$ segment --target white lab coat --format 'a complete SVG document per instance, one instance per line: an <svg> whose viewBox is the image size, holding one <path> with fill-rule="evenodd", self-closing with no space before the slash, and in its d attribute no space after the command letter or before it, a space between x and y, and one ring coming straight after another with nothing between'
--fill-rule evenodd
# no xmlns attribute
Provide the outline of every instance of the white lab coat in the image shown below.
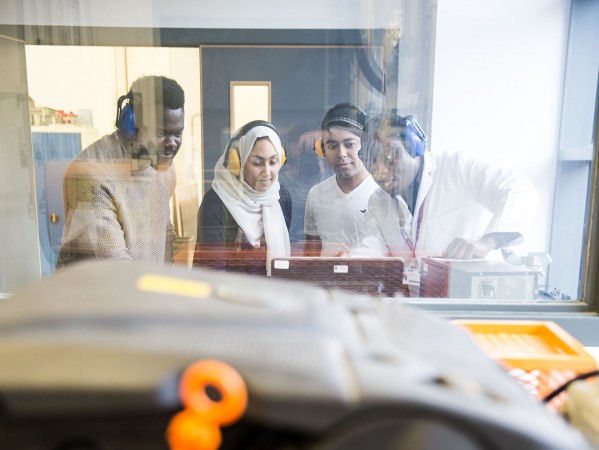
<svg viewBox="0 0 599 450"><path fill-rule="evenodd" d="M513 171L495 168L479 160L461 153L447 154L432 154L428 152L424 155L424 166L413 217L403 199L399 195L396 199L380 188L370 199L361 242L350 249L350 256L380 257L385 256L401 256L406 261L419 261L422 257L439 256L456 237L478 239L489 232L519 232L524 236L533 219L534 212L539 200L537 191L533 184ZM420 213L422 218L418 227L418 217ZM403 226L406 238L402 233Z"/></svg>

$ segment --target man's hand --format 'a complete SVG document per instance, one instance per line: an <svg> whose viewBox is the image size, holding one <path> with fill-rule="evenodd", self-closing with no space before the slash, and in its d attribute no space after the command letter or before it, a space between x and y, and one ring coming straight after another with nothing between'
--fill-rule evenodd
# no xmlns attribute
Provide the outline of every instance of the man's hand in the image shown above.
<svg viewBox="0 0 599 450"><path fill-rule="evenodd" d="M462 238L457 238L452 241L442 254L442 256L451 258L462 259L483 258L492 250L496 248L497 243L494 238L486 236L478 240L474 240Z"/></svg>
<svg viewBox="0 0 599 450"><path fill-rule="evenodd" d="M319 237L314 236L310 235L305 235L303 250L303 256L320 256L322 248L322 243Z"/></svg>

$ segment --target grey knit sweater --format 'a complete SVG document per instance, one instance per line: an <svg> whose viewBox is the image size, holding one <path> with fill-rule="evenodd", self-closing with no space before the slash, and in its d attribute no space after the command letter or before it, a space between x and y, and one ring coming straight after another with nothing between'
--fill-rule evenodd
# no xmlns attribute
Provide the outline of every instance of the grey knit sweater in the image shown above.
<svg viewBox="0 0 599 450"><path fill-rule="evenodd" d="M130 154L119 138L117 132L103 137L82 151L68 166L65 173L63 188L65 212L65 223L62 243L57 264L57 269L82 259L99 258L153 262L172 261L174 236L170 215L170 202L176 183L176 175L174 166L158 170L149 165L135 169Z"/></svg>

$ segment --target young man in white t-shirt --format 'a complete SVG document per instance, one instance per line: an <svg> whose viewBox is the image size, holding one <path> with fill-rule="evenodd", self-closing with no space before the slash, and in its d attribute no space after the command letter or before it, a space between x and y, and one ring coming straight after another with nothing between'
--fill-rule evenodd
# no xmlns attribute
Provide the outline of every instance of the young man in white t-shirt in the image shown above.
<svg viewBox="0 0 599 450"><path fill-rule="evenodd" d="M313 187L309 192L306 203L304 229L306 236L305 254L327 256L335 256L345 253L348 247L360 240L360 233L367 211L369 198L379 187L365 167L359 156L362 134L366 125L367 115L362 108L348 103L340 103L328 110L322 121L320 138L316 143L315 149L318 155L324 158L336 174Z"/></svg>

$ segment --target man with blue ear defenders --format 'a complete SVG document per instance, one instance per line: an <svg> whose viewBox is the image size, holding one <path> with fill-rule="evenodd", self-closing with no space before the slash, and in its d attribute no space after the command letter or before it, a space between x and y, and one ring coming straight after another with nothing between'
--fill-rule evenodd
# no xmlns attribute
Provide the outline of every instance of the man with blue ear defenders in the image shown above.
<svg viewBox="0 0 599 450"><path fill-rule="evenodd" d="M184 116L181 100L178 96L172 97L167 90L166 95L154 86L149 86L147 80L153 80L153 77L143 77L133 83L129 92L118 99L115 124L119 138L130 151L133 171L145 166L150 165L159 170L168 168L179 150L182 142ZM165 81L166 89L169 89L169 79L162 77ZM160 107L156 107L158 102L165 102ZM144 101L145 98L152 101Z"/></svg>
<svg viewBox="0 0 599 450"><path fill-rule="evenodd" d="M62 267L83 259L98 258L152 262L171 262L173 257L174 233L170 217L170 202L176 183L176 173L172 162L181 145L184 125L184 91L176 81L162 76L146 76L135 80L127 94L119 98L117 105L116 131L99 139L81 152L67 167L64 179L65 223L57 267Z"/></svg>
<svg viewBox="0 0 599 450"><path fill-rule="evenodd" d="M359 153L362 147L362 136L365 131L368 116L362 108L349 103L340 103L329 109L322 120L320 138L316 141L315 150L320 157L324 157L333 171L334 175L317 184L309 191L306 203L304 220L305 244L305 253L309 255L336 256L358 241L360 236L359 230L363 223L368 206L368 199L378 187L361 160Z"/></svg>
<svg viewBox="0 0 599 450"><path fill-rule="evenodd" d="M533 184L513 171L494 167L476 158L460 153L433 153L426 151L428 138L412 116L400 116L393 111L372 119L369 125L370 131L365 143L365 156L374 178L383 189L378 191L370 198L363 239L348 251L349 256L402 256L405 262L404 282L417 287L419 283L418 265L422 257L431 256L467 259L486 257L491 251L520 241L527 226L531 223L538 200L538 194Z"/></svg>

